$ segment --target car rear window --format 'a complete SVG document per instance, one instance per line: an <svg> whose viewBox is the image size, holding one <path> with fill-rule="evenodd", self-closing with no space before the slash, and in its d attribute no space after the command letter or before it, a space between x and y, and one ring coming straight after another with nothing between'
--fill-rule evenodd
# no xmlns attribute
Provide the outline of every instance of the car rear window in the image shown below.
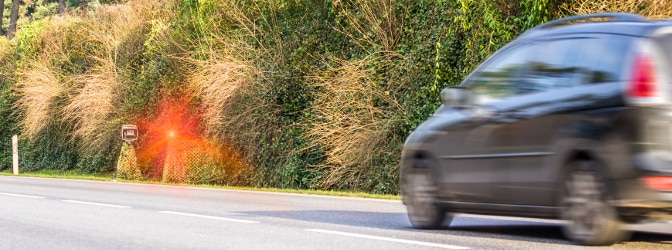
<svg viewBox="0 0 672 250"><path fill-rule="evenodd" d="M581 64L585 71L586 75L585 82L590 84L619 81L624 80L623 71L624 64L633 39L628 36L614 35L610 35L595 39L591 39L582 45L582 52L584 56L584 60Z"/></svg>

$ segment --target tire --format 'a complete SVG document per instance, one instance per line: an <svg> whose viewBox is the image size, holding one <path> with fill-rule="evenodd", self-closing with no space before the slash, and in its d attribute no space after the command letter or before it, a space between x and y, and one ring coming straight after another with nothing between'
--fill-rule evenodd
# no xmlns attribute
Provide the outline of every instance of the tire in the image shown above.
<svg viewBox="0 0 672 250"><path fill-rule="evenodd" d="M436 203L436 195L437 189L434 181L432 177L430 169L426 168L413 168L408 170L404 177L403 187L406 198L407 213L410 221L414 228L423 229L439 229L446 219L446 212Z"/></svg>
<svg viewBox="0 0 672 250"><path fill-rule="evenodd" d="M629 231L622 229L622 224L617 215L616 209L608 203L609 197L606 184L595 168L595 162L591 161L577 161L564 178L563 184L562 207L561 216L567 223L563 230L567 237L578 244L590 246L608 246L627 239L630 234Z"/></svg>

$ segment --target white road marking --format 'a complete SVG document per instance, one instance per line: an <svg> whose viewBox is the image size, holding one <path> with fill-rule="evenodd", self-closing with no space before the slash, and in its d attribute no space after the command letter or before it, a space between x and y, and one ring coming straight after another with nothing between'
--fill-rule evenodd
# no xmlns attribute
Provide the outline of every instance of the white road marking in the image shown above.
<svg viewBox="0 0 672 250"><path fill-rule="evenodd" d="M89 205L100 206L118 208L131 208L128 206L118 205L101 203L91 202L82 201L72 200L63 200L61 201L66 202L80 204Z"/></svg>
<svg viewBox="0 0 672 250"><path fill-rule="evenodd" d="M28 198L39 199L43 199L47 197L38 196L28 195L16 194L12 193L8 193L0 192L0 195L10 196L19 197Z"/></svg>
<svg viewBox="0 0 672 250"><path fill-rule="evenodd" d="M252 224L259 223L258 221L246 220L229 218L213 216L201 215L197 214L185 213L170 211L159 211L159 213L169 214L185 216L192 217L209 219L227 221L242 223Z"/></svg>
<svg viewBox="0 0 672 250"><path fill-rule="evenodd" d="M329 234L345 236L360 238L370 239L384 241L401 243L408 244L423 246L442 248L449 249L471 249L466 247L435 243L425 242L420 241L408 240L393 238L368 235L336 231L317 229L303 229L306 231Z"/></svg>

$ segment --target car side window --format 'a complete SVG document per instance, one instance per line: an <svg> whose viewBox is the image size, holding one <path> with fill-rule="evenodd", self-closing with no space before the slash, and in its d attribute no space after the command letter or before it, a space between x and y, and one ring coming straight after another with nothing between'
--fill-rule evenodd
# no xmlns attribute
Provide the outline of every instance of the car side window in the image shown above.
<svg viewBox="0 0 672 250"><path fill-rule="evenodd" d="M517 93L516 81L520 73L526 65L527 57L531 49L526 45L522 45L503 52L487 64L476 71L467 81L469 81L469 87L472 93L474 104L483 105L507 98Z"/></svg>
<svg viewBox="0 0 672 250"><path fill-rule="evenodd" d="M548 90L575 86L579 84L581 80L579 73L580 62L584 61L580 49L583 46L579 45L589 39L577 38L571 39L553 40L540 42L532 56L530 57L529 68L521 78L520 89L521 93L531 93Z"/></svg>

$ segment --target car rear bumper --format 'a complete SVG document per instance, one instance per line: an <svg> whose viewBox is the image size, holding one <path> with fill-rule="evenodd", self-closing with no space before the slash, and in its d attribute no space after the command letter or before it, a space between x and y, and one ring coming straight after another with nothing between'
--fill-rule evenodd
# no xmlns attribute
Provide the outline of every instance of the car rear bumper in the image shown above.
<svg viewBox="0 0 672 250"><path fill-rule="evenodd" d="M632 218L636 220L671 221L672 221L672 192L668 191L661 191L649 189L639 180L630 180L626 181L622 181L617 183L618 199L612 200L610 203L619 210L619 212L623 217Z"/></svg>
<svg viewBox="0 0 672 250"><path fill-rule="evenodd" d="M619 214L624 218L631 218L636 221L672 221L672 202L666 201L655 201L633 200L627 200L623 201L613 202L616 204L612 204L619 210Z"/></svg>

